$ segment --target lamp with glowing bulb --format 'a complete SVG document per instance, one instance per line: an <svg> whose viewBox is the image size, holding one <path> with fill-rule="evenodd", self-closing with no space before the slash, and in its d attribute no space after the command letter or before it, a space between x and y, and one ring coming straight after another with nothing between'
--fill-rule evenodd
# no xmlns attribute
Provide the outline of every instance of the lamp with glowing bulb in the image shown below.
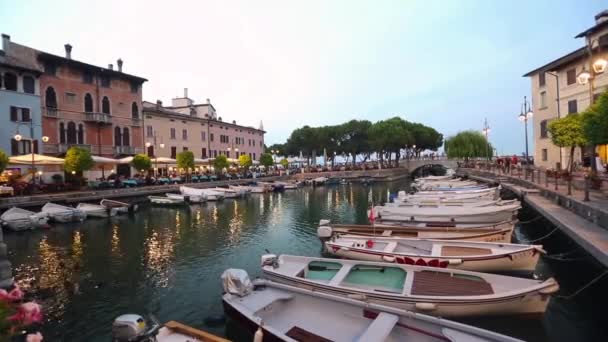
<svg viewBox="0 0 608 342"><path fill-rule="evenodd" d="M608 64L608 61L605 59L600 57L592 65L594 72L599 74L604 72L605 71Z"/></svg>
<svg viewBox="0 0 608 342"><path fill-rule="evenodd" d="M589 81L591 78L591 73L588 71L583 67L583 69L577 76L577 82L581 85L586 85Z"/></svg>

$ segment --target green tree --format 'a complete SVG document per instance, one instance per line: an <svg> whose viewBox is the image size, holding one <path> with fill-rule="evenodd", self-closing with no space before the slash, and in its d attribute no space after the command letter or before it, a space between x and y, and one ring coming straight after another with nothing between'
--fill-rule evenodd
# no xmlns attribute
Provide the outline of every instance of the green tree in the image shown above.
<svg viewBox="0 0 608 342"><path fill-rule="evenodd" d="M4 171L5 170L7 165L8 165L9 159L6 153L2 150L0 150L0 173Z"/></svg>
<svg viewBox="0 0 608 342"><path fill-rule="evenodd" d="M260 164L268 168L269 167L273 165L274 165L274 163L272 155L268 153L263 153L260 157Z"/></svg>
<svg viewBox="0 0 608 342"><path fill-rule="evenodd" d="M152 165L150 158L147 155L143 154L138 154L134 156L132 161L131 164L135 169L139 171L143 170L146 171L150 169Z"/></svg>
<svg viewBox="0 0 608 342"><path fill-rule="evenodd" d="M476 131L471 130L469 131L463 131L445 140L445 149L449 158L462 158L466 160L470 158L477 158L484 157L491 158L493 149L490 143L486 139L484 135Z"/></svg>
<svg viewBox="0 0 608 342"><path fill-rule="evenodd" d="M587 140L583 126L583 115L574 113L562 118L549 122L548 129L551 135L551 139L554 145L561 147L570 147L570 155L568 168L572 173L574 165L573 162L574 152L576 147L582 147L587 144Z"/></svg>
<svg viewBox="0 0 608 342"><path fill-rule="evenodd" d="M369 132L369 137L372 148L378 153L380 153L381 160L385 158L384 154L388 157L390 163L394 152L398 166L402 148L409 145L413 145L414 139L412 132L407 122L398 117L394 117L387 120L379 121L371 125Z"/></svg>
<svg viewBox="0 0 608 342"><path fill-rule="evenodd" d="M89 150L81 147L74 146L69 148L66 154L64 161L64 170L67 172L73 172L80 173L84 171L89 170L94 166L94 162L92 158L91 154Z"/></svg>
<svg viewBox="0 0 608 342"><path fill-rule="evenodd" d="M284 159L280 160L280 164L286 169L287 169L289 165L289 161L287 159L283 158Z"/></svg>
<svg viewBox="0 0 608 342"><path fill-rule="evenodd" d="M285 145L283 144L272 144L264 149L266 153L271 153L271 151L280 151L276 153L285 153Z"/></svg>
<svg viewBox="0 0 608 342"><path fill-rule="evenodd" d="M186 174L189 175L191 171L192 170L193 170L195 166L194 159L194 155L192 151L185 151L178 153L176 156L176 163L178 167L178 168L186 170Z"/></svg>
<svg viewBox="0 0 608 342"><path fill-rule="evenodd" d="M608 144L608 91L606 91L600 95L600 96L591 107L590 107L582 114L583 118L583 124L584 132L588 140L588 142L594 145Z"/></svg>
<svg viewBox="0 0 608 342"><path fill-rule="evenodd" d="M218 155L214 160L213 165L215 169L216 173L218 173L222 171L224 169L229 167L230 165L225 155Z"/></svg>
<svg viewBox="0 0 608 342"><path fill-rule="evenodd" d="M253 162L252 163L252 158L248 155L244 154L240 156L239 157L238 161L240 166L245 169L247 169L252 166Z"/></svg>

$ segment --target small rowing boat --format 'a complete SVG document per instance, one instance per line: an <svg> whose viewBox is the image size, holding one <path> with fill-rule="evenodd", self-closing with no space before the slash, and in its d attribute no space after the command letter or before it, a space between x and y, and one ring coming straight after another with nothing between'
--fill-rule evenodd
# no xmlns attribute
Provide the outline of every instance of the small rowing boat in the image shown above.
<svg viewBox="0 0 608 342"><path fill-rule="evenodd" d="M134 212L138 210L138 205L114 200L106 199L101 199L100 204L108 209L112 209L116 210L117 214L126 214L130 212Z"/></svg>
<svg viewBox="0 0 608 342"><path fill-rule="evenodd" d="M180 205L185 203L183 198L175 198L159 196L148 196L148 198L152 204L163 205L167 206L174 205Z"/></svg>
<svg viewBox="0 0 608 342"><path fill-rule="evenodd" d="M185 202L192 203L202 203L206 201L206 196L204 195L189 195L170 193L165 193L166 197L180 199Z"/></svg>
<svg viewBox="0 0 608 342"><path fill-rule="evenodd" d="M88 215L84 211L74 208L57 204L51 202L47 202L41 209L41 211L47 213L51 220L61 223L84 221Z"/></svg>
<svg viewBox="0 0 608 342"><path fill-rule="evenodd" d="M20 208L14 207L4 212L0 217L0 223L13 231L20 231L48 226L47 222L49 218L48 213L39 212L39 213Z"/></svg>
<svg viewBox="0 0 608 342"><path fill-rule="evenodd" d="M76 209L80 210L86 213L88 218L89 217L106 218L116 216L117 213L117 209L111 208L106 208L105 206L98 204L84 203L84 202L77 205Z"/></svg>
<svg viewBox="0 0 608 342"><path fill-rule="evenodd" d="M446 206L441 207L396 207L378 206L374 207L374 214L379 222L390 221L409 221L432 222L448 222L471 223L493 223L511 220L515 218L518 210L522 207L519 203L506 204L508 205L479 207L466 207L466 208Z"/></svg>
<svg viewBox="0 0 608 342"><path fill-rule="evenodd" d="M314 341L318 342L339 341L371 342L394 341L427 342L432 341L476 342L489 341L514 342L518 340L479 328L439 318L349 298L331 293L319 292L266 280L259 279L251 283L245 270L229 269L222 274L222 280L225 293L222 298L225 312L230 317L242 323L247 330L255 334L254 341Z"/></svg>
<svg viewBox="0 0 608 342"><path fill-rule="evenodd" d="M457 269L484 272L524 271L533 271L536 267L540 254L545 253L541 245L528 245L505 243L469 241L423 239L396 237L333 236L333 238L325 242L325 250L334 256L357 260L373 261Z"/></svg>
<svg viewBox="0 0 608 342"><path fill-rule="evenodd" d="M202 189L189 187L185 186L181 186L180 191L183 195L194 196L205 196L208 201L219 201L225 199L225 193L216 191L209 189Z"/></svg>
<svg viewBox="0 0 608 342"><path fill-rule="evenodd" d="M523 314L540 314L545 312L551 294L556 293L560 287L553 278L544 281L469 271L400 264L391 264L375 262L319 258L284 255L264 255L262 259L262 270L265 277L273 281L350 298L356 298L364 302L389 306L401 309L422 312L443 317L454 317Z"/></svg>
<svg viewBox="0 0 608 342"><path fill-rule="evenodd" d="M417 202L403 202L397 201L393 203L387 203L383 206L388 207L413 207L422 208L457 207L477 207L500 206L508 205L518 203L520 202L516 199L510 200L505 200L499 199L497 200L483 200L469 201L447 200L424 200Z"/></svg>

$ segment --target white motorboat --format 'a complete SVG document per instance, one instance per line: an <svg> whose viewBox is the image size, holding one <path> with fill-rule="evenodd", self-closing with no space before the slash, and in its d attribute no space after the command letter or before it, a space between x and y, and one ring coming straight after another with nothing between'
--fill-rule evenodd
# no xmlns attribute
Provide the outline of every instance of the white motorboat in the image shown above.
<svg viewBox="0 0 608 342"><path fill-rule="evenodd" d="M400 202L417 203L427 201L452 202L475 202L483 200L495 200L500 199L499 193L497 192L474 193L470 194L448 194L426 195L408 194L404 191L399 191L396 199L395 197L395 201Z"/></svg>
<svg viewBox="0 0 608 342"><path fill-rule="evenodd" d="M271 191L264 186L249 185L248 188L249 188L251 193L265 193Z"/></svg>
<svg viewBox="0 0 608 342"><path fill-rule="evenodd" d="M332 259L282 255L278 257L274 255L266 255L261 258L263 275L268 279L290 285L350 298L357 298L366 304L370 303L390 306L400 309L422 312L443 317L456 317L525 314L541 314L545 312L550 296L559 290L559 286L554 279L540 280L442 268L339 259Z"/></svg>
<svg viewBox="0 0 608 342"><path fill-rule="evenodd" d="M38 213L21 208L13 207L4 212L0 217L0 222L9 229L15 231L20 231L48 226L48 213L40 212Z"/></svg>
<svg viewBox="0 0 608 342"><path fill-rule="evenodd" d="M534 271L538 262L540 254L545 253L541 245L528 245L490 242L426 239L398 237L362 236L335 236L325 242L325 250L334 256L350 259L438 267L484 272L527 271Z"/></svg>
<svg viewBox="0 0 608 342"><path fill-rule="evenodd" d="M505 222L494 225L469 227L465 226L443 227L424 226L364 225L332 224L326 220L321 220L320 225L317 230L317 234L322 243L336 236L351 237L396 237L447 240L485 241L490 242L503 242L510 243L515 222Z"/></svg>
<svg viewBox="0 0 608 342"><path fill-rule="evenodd" d="M413 194L418 197L424 196L439 197L447 197L466 194L467 195L476 194L478 195L492 193L496 194L497 198L499 197L501 188L500 184L498 187L491 187L476 189L478 188L464 189L441 190L423 191L418 191Z"/></svg>
<svg viewBox="0 0 608 342"><path fill-rule="evenodd" d="M277 181L274 183L281 184L285 190L291 190L299 188L297 187L299 186L295 183L291 182L285 182Z"/></svg>
<svg viewBox="0 0 608 342"><path fill-rule="evenodd" d="M166 197L180 199L185 202L194 203L201 203L206 202L206 195L188 195L172 193L166 193L165 195Z"/></svg>
<svg viewBox="0 0 608 342"><path fill-rule="evenodd" d="M88 215L83 211L72 207L65 206L50 202L47 202L41 209L41 211L47 213L52 221L62 223L81 221L84 221Z"/></svg>
<svg viewBox="0 0 608 342"><path fill-rule="evenodd" d="M180 205L185 203L183 198L173 198L164 196L148 196L148 200L149 199L151 203L161 205Z"/></svg>
<svg viewBox="0 0 608 342"><path fill-rule="evenodd" d="M355 341L359 342L408 341L414 342L443 341L465 342L498 341L510 342L518 340L479 328L448 320L377 304L369 303L324 292L319 292L266 280L258 279L252 283L244 270L230 269L221 274L225 294L222 298L226 315L243 323L244 327L251 332L255 332L255 341Z"/></svg>
<svg viewBox="0 0 608 342"><path fill-rule="evenodd" d="M76 209L80 210L86 213L88 217L93 217L104 218L116 216L118 209L114 208L108 208L100 204L83 203L84 202L77 205Z"/></svg>
<svg viewBox="0 0 608 342"><path fill-rule="evenodd" d="M473 207L456 207L450 206L428 207L396 207L378 206L374 207L374 214L379 223L386 221L408 221L431 222L447 222L470 223L494 223L513 220L517 217L517 212L522 206L518 203L497 206Z"/></svg>
<svg viewBox="0 0 608 342"><path fill-rule="evenodd" d="M519 203L518 199L508 200L483 200L471 201L449 200L427 200L429 199L416 202L406 202L396 201L393 203L387 203L383 206L388 207L414 207L418 208L431 207L478 207L497 206L501 206Z"/></svg>
<svg viewBox="0 0 608 342"><path fill-rule="evenodd" d="M247 195L247 191L243 190L238 190L226 188L218 187L217 187L209 189L224 194L225 198L232 198L243 197Z"/></svg>
<svg viewBox="0 0 608 342"><path fill-rule="evenodd" d="M126 214L130 212L128 211L137 211L139 205L135 204L131 204L124 202L114 200L106 199L101 199L100 204L108 209L112 209L116 210L117 214Z"/></svg>
<svg viewBox="0 0 608 342"><path fill-rule="evenodd" d="M309 180L312 185L314 186L319 185L323 185L327 182L328 178L326 177L319 177Z"/></svg>
<svg viewBox="0 0 608 342"><path fill-rule="evenodd" d="M224 199L226 195L222 192L218 192L210 189L203 189L195 188L184 186L180 186L180 192L185 195L192 196L205 196L208 201L219 201Z"/></svg>
<svg viewBox="0 0 608 342"><path fill-rule="evenodd" d="M247 194L251 193L252 191L252 189L251 188L247 186L237 185L230 185L228 188L238 192L243 192Z"/></svg>
<svg viewBox="0 0 608 342"><path fill-rule="evenodd" d="M153 317L148 321L141 316L136 314L124 314L116 318L112 325L112 342L131 342L135 341L148 342L154 341L159 342L195 342L199 341L210 342L230 342L230 341L201 330L199 330L175 321L170 321L162 325Z"/></svg>
<svg viewBox="0 0 608 342"><path fill-rule="evenodd" d="M454 176L452 175L436 176L430 175L431 176L420 177L415 180L418 181L443 181L448 180L457 179L459 178L454 178Z"/></svg>

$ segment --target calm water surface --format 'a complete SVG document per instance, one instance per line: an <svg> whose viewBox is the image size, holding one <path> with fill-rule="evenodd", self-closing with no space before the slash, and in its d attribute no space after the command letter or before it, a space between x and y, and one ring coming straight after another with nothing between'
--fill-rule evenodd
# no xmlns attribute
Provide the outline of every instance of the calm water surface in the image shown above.
<svg viewBox="0 0 608 342"><path fill-rule="evenodd" d="M375 202L387 200L388 194L407 187L407 183L396 182L368 187L360 185L344 185L301 189L278 194L251 195L244 199L175 208L145 206L136 215L105 219L90 219L81 224L55 226L49 230L5 235L17 282L32 296L44 305L47 319L42 327L46 341L109 341L111 323L116 316L125 313L154 314L162 321L175 320L222 335L240 339L239 326L233 324L209 326L207 318L222 315L220 274L227 268L234 267L246 269L252 277L259 274L259 258L267 249L274 253L286 253L319 257L322 248L316 234L319 219L325 218L344 223L366 223L366 209L370 195ZM544 319L526 319L509 317L472 319L465 322L533 341L551 340L578 341L596 338L606 332L602 322L605 312L595 308L606 301L607 296L595 288L606 288L606 282L600 283L571 300L554 299ZM559 234L554 234L546 241L550 254L566 251L573 261L542 262L536 273L545 278L555 273L562 286L564 294L569 294L594 276L599 270ZM537 221L519 228L517 236L522 240L538 238L552 229L546 222ZM524 217L534 217L534 213L522 212Z"/></svg>

